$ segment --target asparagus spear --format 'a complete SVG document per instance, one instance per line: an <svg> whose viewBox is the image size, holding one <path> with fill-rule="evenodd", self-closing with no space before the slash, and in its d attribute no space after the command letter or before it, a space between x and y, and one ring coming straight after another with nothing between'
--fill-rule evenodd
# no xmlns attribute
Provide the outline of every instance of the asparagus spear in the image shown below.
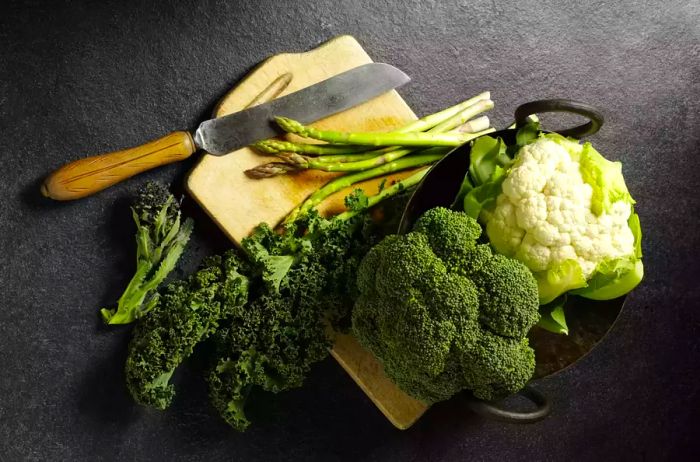
<svg viewBox="0 0 700 462"><path fill-rule="evenodd" d="M290 152L302 154L309 154L321 156L330 155L350 154L374 149L373 147L365 146L342 145L324 144L313 144L299 143L271 139L258 142L252 145L256 149L265 153L272 154L276 154L280 152Z"/></svg>
<svg viewBox="0 0 700 462"><path fill-rule="evenodd" d="M493 107L493 102L478 104L483 101L490 101L491 92L484 92L474 97L436 113L421 118L395 130L392 132L405 133L427 130L442 124L444 129L434 131L447 131L462 124L475 115ZM253 147L267 154L276 154L280 152L293 152L299 154L308 154L320 156L329 155L348 154L368 151L372 146L356 146L344 144L319 144L297 143L289 141L269 140L264 140L253 144ZM472 107L482 108L471 113L467 112ZM488 127L488 123L486 127L473 129L473 131L480 131ZM482 119L477 126L481 126ZM447 123L449 128L444 128Z"/></svg>
<svg viewBox="0 0 700 462"><path fill-rule="evenodd" d="M448 148L436 147L419 152L414 155L408 156L402 158L371 169L356 172L336 178L314 192L301 204L290 213L284 221L285 224L292 222L299 216L304 214L317 205L330 195L347 187L362 181L382 176L390 173L421 166L432 164L444 156L449 150Z"/></svg>
<svg viewBox="0 0 700 462"><path fill-rule="evenodd" d="M393 148L385 148L356 154L334 155L319 156L314 159L317 162L328 163L351 162L375 158L377 155L381 155L385 153L391 152L391 149L399 149L399 147ZM472 133L483 132L489 128L490 122L488 116L481 116L465 123L455 129L457 131L463 133ZM286 153L279 153L278 155L282 158L286 158Z"/></svg>
<svg viewBox="0 0 700 462"><path fill-rule="evenodd" d="M360 209L348 210L337 215L336 218L341 219L348 219L367 209L372 207L383 200L419 183L428 171L430 169L426 167L406 178L398 181L389 187L381 190L378 194L367 197L367 203Z"/></svg>
<svg viewBox="0 0 700 462"><path fill-rule="evenodd" d="M458 146L469 140L465 134L411 132L407 133L397 132L358 132L352 133L327 130L320 130L302 124L295 120L283 117L275 117L276 122L287 132L306 137L332 142L376 146L410 146L425 147L442 146L453 147Z"/></svg>
<svg viewBox="0 0 700 462"><path fill-rule="evenodd" d="M482 93L451 107L437 113L429 115L408 124L394 131L395 132L403 133L428 130L460 113L466 109L474 105L478 102L483 100L486 101L490 100L490 92L487 91Z"/></svg>
<svg viewBox="0 0 700 462"><path fill-rule="evenodd" d="M396 160L413 152L413 149L397 149L382 155L364 160L345 162L337 162L333 163L329 162L319 161L319 159L307 157L294 153L286 153L282 156L286 162L294 165L299 169L313 169L330 172L345 172L365 170L385 164ZM466 134L463 138L465 142L496 130L491 128L477 133Z"/></svg>

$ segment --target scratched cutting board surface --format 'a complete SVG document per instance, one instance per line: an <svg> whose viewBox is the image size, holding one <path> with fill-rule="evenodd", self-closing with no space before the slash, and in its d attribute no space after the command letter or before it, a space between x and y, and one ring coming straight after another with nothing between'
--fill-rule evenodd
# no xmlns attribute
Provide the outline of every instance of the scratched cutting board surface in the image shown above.
<svg viewBox="0 0 700 462"><path fill-rule="evenodd" d="M204 155L188 177L186 185L190 194L237 245L260 221L275 226L297 205L336 174L312 171L260 180L249 179L242 172L259 164L275 160L275 158L263 156L247 147L222 157ZM349 36L340 36L308 52L275 55L262 63L221 100L213 113L216 118L267 100L293 92L355 67L373 61L356 40ZM414 423L427 409L426 405L408 396L395 386L384 374L381 364L350 335L338 335L331 353L334 357L389 420L398 428L405 429ZM387 131L417 118L396 91L391 91L351 109L316 122L315 127L347 131ZM350 189L335 194L319 207L322 213L331 214L342 210L342 200ZM358 185L369 193L376 193L381 178ZM390 177L400 179L404 174Z"/></svg>

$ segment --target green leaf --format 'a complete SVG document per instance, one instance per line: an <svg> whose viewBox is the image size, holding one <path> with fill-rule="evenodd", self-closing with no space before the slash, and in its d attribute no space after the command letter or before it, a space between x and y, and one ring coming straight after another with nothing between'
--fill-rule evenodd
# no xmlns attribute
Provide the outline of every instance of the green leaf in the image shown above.
<svg viewBox="0 0 700 462"><path fill-rule="evenodd" d="M501 166L496 166L492 173L492 178L479 186L468 191L464 197L463 206L465 212L474 219L478 219L482 209L487 208L493 205L503 189L501 187L506 175L504 170Z"/></svg>
<svg viewBox="0 0 700 462"><path fill-rule="evenodd" d="M620 297L628 293L638 285L643 278L644 270L642 261L632 256L628 258L605 260L598 265L594 274L589 280L587 287L572 291L571 293L587 298L595 300L608 300Z"/></svg>
<svg viewBox="0 0 700 462"><path fill-rule="evenodd" d="M344 202L346 208L351 211L362 211L369 207L369 198L362 189L356 189L345 197ZM380 186L383 190L383 184L385 183L386 179L385 179Z"/></svg>
<svg viewBox="0 0 700 462"><path fill-rule="evenodd" d="M539 128L539 122L531 121L519 129L516 134L516 144L518 149L523 146L537 139L540 131Z"/></svg>
<svg viewBox="0 0 700 462"><path fill-rule="evenodd" d="M505 144L501 138L495 139L488 136L483 136L476 139L473 144L470 153L470 162L469 173L474 185L478 186L488 182L497 167L504 167L510 164L511 160L506 154L506 148Z"/></svg>
<svg viewBox="0 0 700 462"><path fill-rule="evenodd" d="M471 181L469 173L466 173L464 177L458 193L454 201L451 206L452 209L454 209L460 204L464 204L465 197L474 187Z"/></svg>
<svg viewBox="0 0 700 462"><path fill-rule="evenodd" d="M558 334L568 335L569 332L565 317L564 307L567 300L567 295L562 295L553 301L545 305L541 305L539 309L540 313L540 319L536 325L548 331Z"/></svg>
<svg viewBox="0 0 700 462"><path fill-rule="evenodd" d="M635 203L627 188L622 172L622 166L621 162L612 162L606 159L592 147L591 143L585 143L581 152L579 163L580 163L580 171L584 181L591 186L592 190L591 205L591 211L598 216L605 212L610 211L612 204L618 201L623 201L631 204Z"/></svg>
<svg viewBox="0 0 700 462"><path fill-rule="evenodd" d="M636 213L632 213L628 221L628 226L629 226L634 238L634 254L637 259L641 259L642 257L641 241L642 237L641 225L639 217Z"/></svg>
<svg viewBox="0 0 700 462"><path fill-rule="evenodd" d="M294 256L288 255L282 255L278 256L270 256L266 259L263 277L268 284L269 284L278 292L282 281L289 271L295 260Z"/></svg>
<svg viewBox="0 0 700 462"><path fill-rule="evenodd" d="M542 305L550 303L563 294L571 290L586 287L587 283L581 267L577 261L573 260L567 260L544 271L533 273L537 281L540 303Z"/></svg>

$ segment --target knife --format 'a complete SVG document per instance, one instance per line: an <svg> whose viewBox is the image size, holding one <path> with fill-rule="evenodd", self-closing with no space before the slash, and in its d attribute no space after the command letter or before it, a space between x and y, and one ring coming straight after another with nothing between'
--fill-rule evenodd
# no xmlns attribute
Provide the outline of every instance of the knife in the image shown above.
<svg viewBox="0 0 700 462"><path fill-rule="evenodd" d="M163 137L136 147L85 158L66 164L48 176L40 188L44 196L57 200L73 200L93 194L125 179L156 167L185 159L200 149L217 156L224 155L261 140L280 135L281 131L274 123L273 116L285 116L307 124L348 109L407 83L411 79L397 68L383 63L370 63L352 69L285 96L226 116L205 121L200 124L193 136L188 131L175 131Z"/></svg>

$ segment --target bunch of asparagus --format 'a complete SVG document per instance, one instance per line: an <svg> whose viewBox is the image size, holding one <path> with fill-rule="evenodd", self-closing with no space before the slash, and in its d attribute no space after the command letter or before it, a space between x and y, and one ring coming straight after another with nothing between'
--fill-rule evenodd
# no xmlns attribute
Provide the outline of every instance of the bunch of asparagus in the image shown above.
<svg viewBox="0 0 700 462"><path fill-rule="evenodd" d="M315 129L284 117L276 117L276 122L286 132L313 139L326 142L322 144L303 143L277 140L267 140L256 143L253 147L264 154L274 154L280 161L260 165L245 172L250 178L261 179L308 169L343 173L316 191L303 203L288 216L285 222L289 222L313 208L333 193L362 181L413 168L426 167L382 190L379 195L370 197L370 202L377 201L418 183L427 171L428 167L440 159L453 148L482 135L493 132L488 117L479 115L493 107L489 92L485 92L437 113L429 115L390 132L348 133Z"/></svg>

